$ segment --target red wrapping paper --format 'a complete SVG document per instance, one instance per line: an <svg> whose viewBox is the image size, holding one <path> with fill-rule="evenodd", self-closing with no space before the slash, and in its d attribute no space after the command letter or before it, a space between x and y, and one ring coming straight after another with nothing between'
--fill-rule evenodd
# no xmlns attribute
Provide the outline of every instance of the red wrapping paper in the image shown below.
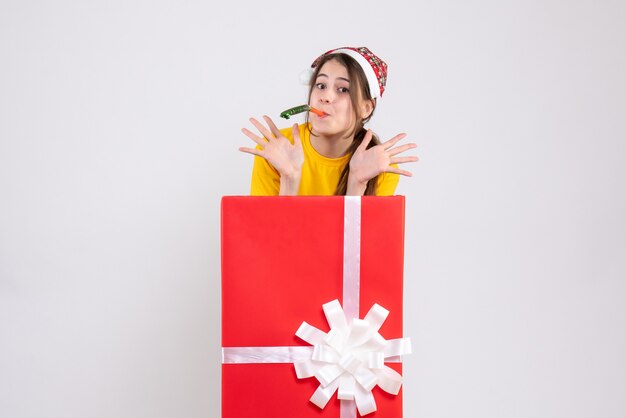
<svg viewBox="0 0 626 418"><path fill-rule="evenodd" d="M329 329L321 305L334 299L342 299L344 197L240 197L223 197L222 202L222 347L309 346L293 334L304 320L325 332ZM362 197L361 204L360 318L364 317L373 304L377 303L391 312L379 332L386 339L402 337L402 310L404 223L404 196L387 197ZM339 401L335 395L323 410L308 401L319 384L315 378L297 379L293 364L222 364L222 418L339 417ZM366 416L373 418L400 418L402 414L402 389L398 395L390 395L376 387L372 390L377 404L377 411ZM386 364L401 373L401 365L397 363Z"/></svg>

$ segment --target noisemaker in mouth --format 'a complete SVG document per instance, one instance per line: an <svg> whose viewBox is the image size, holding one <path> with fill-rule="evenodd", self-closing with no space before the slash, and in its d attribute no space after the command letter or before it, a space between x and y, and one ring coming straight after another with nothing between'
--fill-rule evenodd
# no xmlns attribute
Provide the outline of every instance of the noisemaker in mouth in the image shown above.
<svg viewBox="0 0 626 418"><path fill-rule="evenodd" d="M280 113L280 117L287 119L294 115L304 112L309 111L321 117L327 115L326 113L320 110L315 108L308 105L300 105L286 110Z"/></svg>

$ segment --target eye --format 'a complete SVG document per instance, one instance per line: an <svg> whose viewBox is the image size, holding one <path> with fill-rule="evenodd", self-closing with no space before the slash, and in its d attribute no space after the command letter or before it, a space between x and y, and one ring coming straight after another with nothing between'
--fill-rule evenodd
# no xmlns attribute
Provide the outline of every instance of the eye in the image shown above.
<svg viewBox="0 0 626 418"><path fill-rule="evenodd" d="M340 87L336 90L338 90L338 92L343 93L349 93L349 89L345 87Z"/></svg>
<svg viewBox="0 0 626 418"><path fill-rule="evenodd" d="M326 87L327 86L323 83L316 83L315 86L316 88L321 89L325 89Z"/></svg>

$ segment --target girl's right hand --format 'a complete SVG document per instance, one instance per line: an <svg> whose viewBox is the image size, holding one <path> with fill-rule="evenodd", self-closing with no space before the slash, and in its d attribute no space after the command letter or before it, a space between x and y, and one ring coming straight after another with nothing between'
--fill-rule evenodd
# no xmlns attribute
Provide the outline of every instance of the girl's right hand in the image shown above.
<svg viewBox="0 0 626 418"><path fill-rule="evenodd" d="M297 123L292 126L294 143L292 144L280 131L268 115L263 117L269 128L269 131L262 123L251 117L250 121L264 137L261 137L243 127L242 132L260 146L262 149L243 147L238 148L240 151L261 157L268 161L278 172L281 178L281 187L280 194L287 194L296 195L298 191L301 175L302 166L304 161L304 155Z"/></svg>

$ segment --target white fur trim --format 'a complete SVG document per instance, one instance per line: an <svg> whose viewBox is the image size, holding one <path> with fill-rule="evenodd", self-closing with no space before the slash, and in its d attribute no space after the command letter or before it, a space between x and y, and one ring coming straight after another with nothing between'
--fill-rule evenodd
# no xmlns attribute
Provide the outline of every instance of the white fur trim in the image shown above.
<svg viewBox="0 0 626 418"><path fill-rule="evenodd" d="M381 98L381 93L379 84L375 73L371 65L366 58L362 56L359 52L349 49L340 48L330 52L331 54L338 53L342 53L348 55L356 60L362 68L366 76L372 98Z"/></svg>

